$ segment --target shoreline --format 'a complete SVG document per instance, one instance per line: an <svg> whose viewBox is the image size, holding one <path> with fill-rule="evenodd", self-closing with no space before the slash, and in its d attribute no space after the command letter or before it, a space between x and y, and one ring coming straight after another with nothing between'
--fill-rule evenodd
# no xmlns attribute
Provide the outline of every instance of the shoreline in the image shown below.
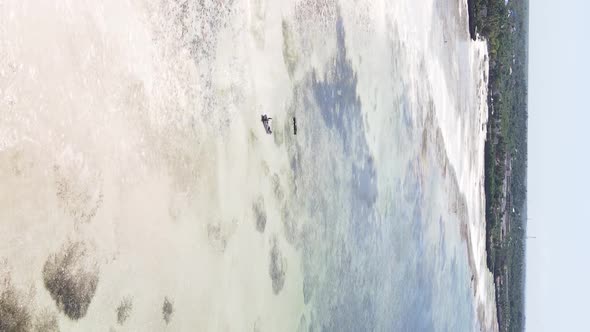
<svg viewBox="0 0 590 332"><path fill-rule="evenodd" d="M437 111L438 120L448 159L454 170L457 186L457 199L465 204L465 215L461 215L460 234L463 241L465 241L467 257L472 277L470 285L473 291L474 309L475 317L481 331L499 331L493 274L487 266L485 201L486 201L484 184L485 176L484 150L487 134L488 108L487 102L489 69L487 43L481 40L475 41L470 41L470 74L475 85L467 102L465 111L474 112L462 122L453 107ZM464 155L465 150L472 154L470 158Z"/></svg>
<svg viewBox="0 0 590 332"><path fill-rule="evenodd" d="M527 136L528 109L527 105L528 55L528 1L515 3L511 2L497 6L490 6L486 1L466 0L468 12L468 28L471 40L485 42L492 50L489 55L488 81L485 101L488 109L488 118L486 124L487 134L484 149L484 212L486 265L492 274L496 309L496 318L501 329L524 329L524 290L526 231L526 210Z"/></svg>

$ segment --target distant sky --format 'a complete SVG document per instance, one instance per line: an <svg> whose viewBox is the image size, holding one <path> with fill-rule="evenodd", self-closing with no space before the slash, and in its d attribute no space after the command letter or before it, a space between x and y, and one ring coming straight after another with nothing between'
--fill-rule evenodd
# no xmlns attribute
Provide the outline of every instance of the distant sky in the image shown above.
<svg viewBox="0 0 590 332"><path fill-rule="evenodd" d="M527 331L590 331L590 109L588 101L590 97L590 35L590 24L587 16L590 11L590 0L530 0L529 51L529 113L528 208L528 234L538 238L527 241L527 274L526 299Z"/></svg>

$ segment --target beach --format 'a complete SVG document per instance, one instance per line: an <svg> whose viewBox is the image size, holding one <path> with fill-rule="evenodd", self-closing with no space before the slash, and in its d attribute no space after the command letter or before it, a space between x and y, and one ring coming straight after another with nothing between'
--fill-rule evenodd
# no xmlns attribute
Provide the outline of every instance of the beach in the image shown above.
<svg viewBox="0 0 590 332"><path fill-rule="evenodd" d="M313 329L338 330L497 330L492 276L486 266L483 150L487 117L487 50L484 42L469 39L465 1L390 2L314 1L163 1L153 0L49 3L7 0L0 2L0 268L3 308L21 308L1 323L22 323L29 331L39 326L62 331L205 330L303 331ZM266 134L260 120L262 113L273 117L273 135ZM298 135L292 132L292 118L297 117Z"/></svg>

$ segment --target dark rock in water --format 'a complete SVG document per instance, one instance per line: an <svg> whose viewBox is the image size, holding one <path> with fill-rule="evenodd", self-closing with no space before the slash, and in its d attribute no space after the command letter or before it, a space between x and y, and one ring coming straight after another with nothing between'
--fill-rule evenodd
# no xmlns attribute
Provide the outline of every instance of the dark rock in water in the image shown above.
<svg viewBox="0 0 590 332"><path fill-rule="evenodd" d="M9 280L4 280L0 286L0 331L12 331L19 332L30 331L32 323L31 322L31 315L26 305L21 300Z"/></svg>
<svg viewBox="0 0 590 332"><path fill-rule="evenodd" d="M83 242L68 242L63 246L59 252L50 256L46 262L43 269L43 279L45 287L49 292L52 298L56 303L58 309L62 312L69 318L73 320L77 320L85 316L96 290L99 272L98 266L90 260L86 246Z"/></svg>
<svg viewBox="0 0 590 332"><path fill-rule="evenodd" d="M264 198L260 195L257 200L255 202L253 206L253 210L255 218L257 232L258 230L261 234L265 231L265 227L267 222L267 216L265 208Z"/></svg>
<svg viewBox="0 0 590 332"><path fill-rule="evenodd" d="M133 306L132 300L129 298L124 298L119 305L116 310L117 316L117 321L119 325L123 325L125 322L129 317L131 313Z"/></svg>
<svg viewBox="0 0 590 332"><path fill-rule="evenodd" d="M172 302L166 297L165 296L162 308L162 310L163 318L167 325L171 321L173 313L174 313L173 302Z"/></svg>
<svg viewBox="0 0 590 332"><path fill-rule="evenodd" d="M276 238L273 241L272 248L270 254L270 259L269 274L271 278L273 291L277 295L282 289L285 283L286 263L278 246Z"/></svg>

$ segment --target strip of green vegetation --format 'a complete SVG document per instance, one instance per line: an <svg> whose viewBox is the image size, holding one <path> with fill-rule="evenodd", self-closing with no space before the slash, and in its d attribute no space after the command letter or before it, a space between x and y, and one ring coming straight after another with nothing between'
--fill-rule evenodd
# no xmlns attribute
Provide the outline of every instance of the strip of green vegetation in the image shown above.
<svg viewBox="0 0 590 332"><path fill-rule="evenodd" d="M490 65L489 72L488 102L489 108L485 154L486 231L487 263L495 278L498 319L501 331L523 331L525 323L524 304L525 259L527 207L526 202L527 187L526 180L527 165L528 69L528 0L468 0L469 19L469 29L473 40L479 35L487 39Z"/></svg>

